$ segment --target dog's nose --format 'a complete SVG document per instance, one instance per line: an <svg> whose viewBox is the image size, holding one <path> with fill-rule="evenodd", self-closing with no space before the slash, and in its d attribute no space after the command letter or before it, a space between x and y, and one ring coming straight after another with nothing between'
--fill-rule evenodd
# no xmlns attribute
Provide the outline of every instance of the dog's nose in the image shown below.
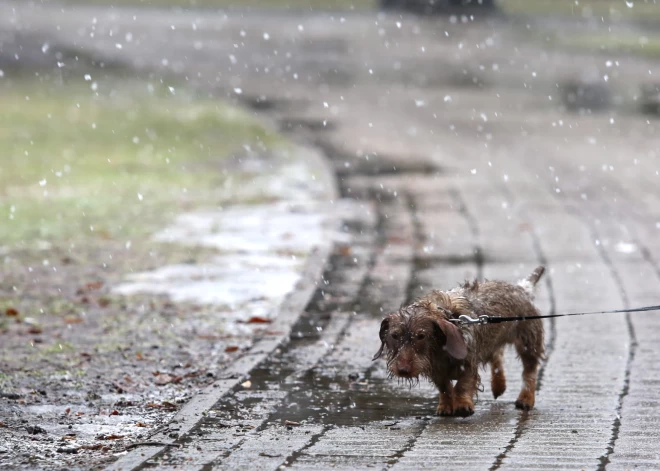
<svg viewBox="0 0 660 471"><path fill-rule="evenodd" d="M398 364L397 367L398 375L401 376L405 377L410 376L412 369L410 365L411 364Z"/></svg>

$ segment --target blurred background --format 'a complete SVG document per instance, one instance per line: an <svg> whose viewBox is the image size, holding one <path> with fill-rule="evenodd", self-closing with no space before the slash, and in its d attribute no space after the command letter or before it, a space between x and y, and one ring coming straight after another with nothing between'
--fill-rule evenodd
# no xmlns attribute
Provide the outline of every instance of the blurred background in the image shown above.
<svg viewBox="0 0 660 471"><path fill-rule="evenodd" d="M156 427L244 352L277 320L282 300L310 276L304 266L322 246L335 247L325 275L354 264L357 271L335 277L341 289L322 309L367 313L373 318L432 287L443 287L470 276L512 279L540 263L549 263L554 277L539 296L545 311L606 308L657 302L660 213L657 121L660 105L660 5L651 0L0 0L0 345L0 390L8 399L0 408L14 435L0 446L0 465L63 466L69 455L12 445L22 420L54 432L79 420L68 413L119 409L134 422ZM618 397L621 383L633 366L630 350L644 344L635 360L651 368L658 323L647 319L637 326L621 316L603 343L594 332L549 328L549 343L558 338L591 351L595 364L614 368L615 386L602 388ZM102 413L77 439L91 446L99 431L133 440L143 435ZM357 309L350 295L352 282L367 301ZM344 221L339 232L329 226L337 219ZM98 453L98 464L115 458Z"/></svg>

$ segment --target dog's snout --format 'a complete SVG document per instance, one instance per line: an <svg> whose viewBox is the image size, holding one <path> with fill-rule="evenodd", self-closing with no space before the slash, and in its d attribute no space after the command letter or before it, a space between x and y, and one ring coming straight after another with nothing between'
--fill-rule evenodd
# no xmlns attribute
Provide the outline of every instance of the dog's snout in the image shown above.
<svg viewBox="0 0 660 471"><path fill-rule="evenodd" d="M397 365L397 372L399 376L406 377L410 376L412 372L412 367L410 363L404 362L398 362Z"/></svg>

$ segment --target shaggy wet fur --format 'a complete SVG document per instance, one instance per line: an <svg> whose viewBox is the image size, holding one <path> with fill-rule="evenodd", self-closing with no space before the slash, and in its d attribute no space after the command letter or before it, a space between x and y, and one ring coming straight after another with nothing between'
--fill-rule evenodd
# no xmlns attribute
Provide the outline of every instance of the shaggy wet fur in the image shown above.
<svg viewBox="0 0 660 471"><path fill-rule="evenodd" d="M491 387L495 399L506 391L506 380L503 367L503 350L506 345L514 345L523 365L523 386L515 404L518 409L528 410L534 407L538 366L544 355L544 328L541 320L518 321L484 325L459 326L449 321L465 314L475 318L481 315L508 317L540 315L533 303L534 289L545 269L539 266L531 275L516 285L499 281L469 282L450 291L435 291L390 315L382 321L380 331L381 346L374 359L385 353L389 375L414 383L421 377L431 380L439 389L438 414L445 416L468 416L474 414L474 398L480 385L479 366L491 364Z"/></svg>

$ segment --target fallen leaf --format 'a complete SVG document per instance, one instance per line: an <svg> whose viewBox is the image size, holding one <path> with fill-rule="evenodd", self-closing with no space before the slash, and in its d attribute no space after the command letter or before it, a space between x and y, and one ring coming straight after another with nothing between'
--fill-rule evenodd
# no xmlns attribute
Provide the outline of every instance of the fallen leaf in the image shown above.
<svg viewBox="0 0 660 471"><path fill-rule="evenodd" d="M148 427L148 425L142 422L137 422L136 425L138 427Z"/></svg>
<svg viewBox="0 0 660 471"><path fill-rule="evenodd" d="M218 335L212 334L201 334L197 336L199 337L197 338L204 340L218 340L222 338Z"/></svg>
<svg viewBox="0 0 660 471"><path fill-rule="evenodd" d="M67 316L64 318L64 322L67 324L76 324L81 323L84 321L81 317L75 316Z"/></svg>
<svg viewBox="0 0 660 471"><path fill-rule="evenodd" d="M115 410L114 410L108 415L115 416L120 415L119 411Z"/></svg>
<svg viewBox="0 0 660 471"><path fill-rule="evenodd" d="M273 321L270 319L265 318L258 316L253 316L246 322L249 323L257 323L261 324L266 323L270 323Z"/></svg>
<svg viewBox="0 0 660 471"><path fill-rule="evenodd" d="M147 403L146 406L148 408L155 408L159 409L163 407L159 404L153 403Z"/></svg>
<svg viewBox="0 0 660 471"><path fill-rule="evenodd" d="M65 415L66 414L68 415L71 411L70 407L69 409L68 407L65 411Z"/></svg>
<svg viewBox="0 0 660 471"><path fill-rule="evenodd" d="M86 290L89 291L99 290L103 285L103 282L99 281L95 282L91 282L86 284L85 287Z"/></svg>
<svg viewBox="0 0 660 471"><path fill-rule="evenodd" d="M111 300L110 299L105 297L102 297L98 299L97 302L100 307L104 308L110 305L111 304Z"/></svg>
<svg viewBox="0 0 660 471"><path fill-rule="evenodd" d="M343 256L347 256L351 254L351 247L346 245L339 247L339 254Z"/></svg>
<svg viewBox="0 0 660 471"><path fill-rule="evenodd" d="M238 351L239 349L239 347L237 346L229 346L225 348L225 352L229 353Z"/></svg>
<svg viewBox="0 0 660 471"><path fill-rule="evenodd" d="M299 426L302 425L298 422L287 420L285 420L285 425L290 426Z"/></svg>
<svg viewBox="0 0 660 471"><path fill-rule="evenodd" d="M136 355L136 359L140 361L144 360L144 357L142 353L140 352L139 351Z"/></svg>
<svg viewBox="0 0 660 471"><path fill-rule="evenodd" d="M27 333L36 335L41 334L43 333L43 329L39 326L31 326L27 331Z"/></svg>
<svg viewBox="0 0 660 471"><path fill-rule="evenodd" d="M124 435L118 435L112 434L110 435L102 436L101 439L108 440L114 440L121 439L125 437Z"/></svg>
<svg viewBox="0 0 660 471"><path fill-rule="evenodd" d="M5 312L6 315L15 317L19 315L19 311L12 307L8 307Z"/></svg>
<svg viewBox="0 0 660 471"><path fill-rule="evenodd" d="M68 434L70 435L66 435L62 437L61 436L61 440L75 440L77 439L76 435Z"/></svg>
<svg viewBox="0 0 660 471"><path fill-rule="evenodd" d="M85 415L85 413L80 411L78 413L77 411L75 415L79 417L83 415Z"/></svg>
<svg viewBox="0 0 660 471"><path fill-rule="evenodd" d="M178 409L178 406L175 404L168 401L163 401L161 405L164 408L172 410L174 409Z"/></svg>
<svg viewBox="0 0 660 471"><path fill-rule="evenodd" d="M160 374L156 377L155 381L155 385L164 385L172 383L177 383L181 381L183 377L179 376L174 376L167 374Z"/></svg>

